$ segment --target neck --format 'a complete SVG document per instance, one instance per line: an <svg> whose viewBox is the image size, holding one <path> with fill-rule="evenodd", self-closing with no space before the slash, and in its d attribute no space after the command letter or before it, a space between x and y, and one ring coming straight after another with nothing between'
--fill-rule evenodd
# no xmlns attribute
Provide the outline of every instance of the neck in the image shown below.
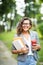
<svg viewBox="0 0 43 65"><path fill-rule="evenodd" d="M28 31L24 31L21 33L25 34L29 34L29 32Z"/></svg>

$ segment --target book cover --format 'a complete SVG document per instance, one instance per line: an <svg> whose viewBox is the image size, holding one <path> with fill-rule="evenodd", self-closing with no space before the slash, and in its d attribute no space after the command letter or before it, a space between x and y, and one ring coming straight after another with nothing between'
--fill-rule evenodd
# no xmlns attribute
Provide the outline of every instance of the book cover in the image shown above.
<svg viewBox="0 0 43 65"><path fill-rule="evenodd" d="M21 37L16 37L18 38L14 38L13 44L17 50L19 50L24 47L25 47L25 44L23 42Z"/></svg>

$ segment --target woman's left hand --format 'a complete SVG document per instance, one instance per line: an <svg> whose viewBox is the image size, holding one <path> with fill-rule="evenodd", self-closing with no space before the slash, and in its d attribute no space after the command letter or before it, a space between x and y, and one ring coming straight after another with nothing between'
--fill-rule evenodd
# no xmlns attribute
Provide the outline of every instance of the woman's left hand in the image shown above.
<svg viewBox="0 0 43 65"><path fill-rule="evenodd" d="M41 46L40 48L40 45L36 44L35 46L32 46L32 50L36 51L34 50L40 50Z"/></svg>

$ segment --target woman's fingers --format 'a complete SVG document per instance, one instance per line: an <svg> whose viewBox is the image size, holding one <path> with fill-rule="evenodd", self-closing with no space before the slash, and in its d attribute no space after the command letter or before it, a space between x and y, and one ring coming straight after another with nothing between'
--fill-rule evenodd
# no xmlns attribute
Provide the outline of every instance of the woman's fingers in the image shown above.
<svg viewBox="0 0 43 65"><path fill-rule="evenodd" d="M27 48L23 48L21 49L23 53L28 53L29 49Z"/></svg>
<svg viewBox="0 0 43 65"><path fill-rule="evenodd" d="M37 46L32 46L32 48L33 50L37 50L41 48L40 47L39 45L35 45Z"/></svg>

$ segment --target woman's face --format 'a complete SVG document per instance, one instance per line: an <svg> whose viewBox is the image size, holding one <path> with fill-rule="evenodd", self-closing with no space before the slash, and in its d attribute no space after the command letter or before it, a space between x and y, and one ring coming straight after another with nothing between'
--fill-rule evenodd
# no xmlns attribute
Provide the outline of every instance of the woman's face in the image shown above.
<svg viewBox="0 0 43 65"><path fill-rule="evenodd" d="M22 27L24 32L25 30L25 32L29 30L31 26L30 23L30 21L28 20L24 20Z"/></svg>

